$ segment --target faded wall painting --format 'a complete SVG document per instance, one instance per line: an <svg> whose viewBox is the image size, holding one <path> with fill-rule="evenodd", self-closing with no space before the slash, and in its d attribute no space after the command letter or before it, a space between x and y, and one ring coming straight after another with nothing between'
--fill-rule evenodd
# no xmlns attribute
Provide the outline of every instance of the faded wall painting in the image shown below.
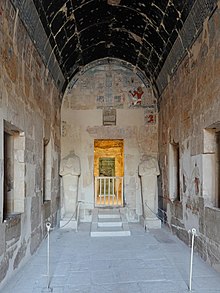
<svg viewBox="0 0 220 293"><path fill-rule="evenodd" d="M157 112L156 101L151 87L147 84L142 83L135 73L120 66L109 64L107 65L100 65L85 72L81 77L80 81L75 84L71 90L71 95L74 96L74 104L70 99L69 103L66 101L68 107L72 109L103 109L107 108L124 109L129 109L146 108L145 120L145 124L156 124L156 116Z"/></svg>
<svg viewBox="0 0 220 293"><path fill-rule="evenodd" d="M185 196L201 196L202 191L201 172L201 157L199 156L191 156L189 152L190 151L183 147L184 148L184 152L182 156L182 184L183 192ZM183 146L185 146L184 143Z"/></svg>
<svg viewBox="0 0 220 293"><path fill-rule="evenodd" d="M143 104L142 97L144 93L144 92L141 86L137 86L139 87L133 91L130 90L129 92L132 96L132 100L131 105L137 106L136 105L142 106L141 105Z"/></svg>
<svg viewBox="0 0 220 293"><path fill-rule="evenodd" d="M145 109L144 116L145 120L145 124L156 124L157 110L156 104L154 104L152 105L146 106Z"/></svg>

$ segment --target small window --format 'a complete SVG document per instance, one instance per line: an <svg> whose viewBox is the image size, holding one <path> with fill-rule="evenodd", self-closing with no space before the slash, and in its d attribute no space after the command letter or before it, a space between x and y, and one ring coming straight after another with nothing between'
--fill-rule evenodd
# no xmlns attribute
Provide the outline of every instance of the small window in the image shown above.
<svg viewBox="0 0 220 293"><path fill-rule="evenodd" d="M172 201L175 200L180 201L180 162L179 147L179 143L170 143L169 146L169 196Z"/></svg>

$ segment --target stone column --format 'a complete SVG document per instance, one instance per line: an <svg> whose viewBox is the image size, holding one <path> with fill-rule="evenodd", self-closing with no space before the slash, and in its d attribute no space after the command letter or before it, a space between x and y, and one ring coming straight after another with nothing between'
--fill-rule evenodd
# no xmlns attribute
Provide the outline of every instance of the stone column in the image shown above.
<svg viewBox="0 0 220 293"><path fill-rule="evenodd" d="M66 219L71 218L75 219L76 208L77 204L78 196L78 185L79 177L81 173L80 161L79 157L75 155L75 154L72 150L68 155L61 160L60 169L60 176L62 176L63 190L63 196L64 212L64 216Z"/></svg>
<svg viewBox="0 0 220 293"><path fill-rule="evenodd" d="M139 165L139 174L141 177L141 188L143 204L143 217L144 227L147 228L161 228L161 221L157 218L158 208L158 195L157 176L160 174L159 169L158 162L156 158L149 156L144 156L142 161Z"/></svg>

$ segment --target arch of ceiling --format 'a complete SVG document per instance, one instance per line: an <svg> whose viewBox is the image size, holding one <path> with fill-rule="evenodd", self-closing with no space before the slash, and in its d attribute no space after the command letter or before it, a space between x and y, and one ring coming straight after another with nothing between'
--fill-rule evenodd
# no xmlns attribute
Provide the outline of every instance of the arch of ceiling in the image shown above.
<svg viewBox="0 0 220 293"><path fill-rule="evenodd" d="M126 61L115 58L110 58L106 57L108 58L104 58L97 60L96 60L80 68L78 72L73 75L69 82L64 95L71 90L74 85L82 75L91 69L101 65L115 65L126 69L132 72L137 75L137 76L147 88L149 86L153 87L153 85L152 81L148 79L144 72L132 64L127 62Z"/></svg>

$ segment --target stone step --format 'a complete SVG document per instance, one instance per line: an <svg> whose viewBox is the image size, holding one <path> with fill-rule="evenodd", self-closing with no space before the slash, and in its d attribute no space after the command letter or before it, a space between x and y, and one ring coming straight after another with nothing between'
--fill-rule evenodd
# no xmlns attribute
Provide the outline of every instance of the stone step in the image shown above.
<svg viewBox="0 0 220 293"><path fill-rule="evenodd" d="M114 226L110 227L111 226L107 227L108 226L104 227L106 226L102 227L98 226L97 229L98 232L108 232L119 231L123 231L123 226L121 225L122 226L112 227Z"/></svg>
<svg viewBox="0 0 220 293"><path fill-rule="evenodd" d="M98 222L121 222L122 221L121 217L117 218L113 218L107 217L109 218L105 217L107 218L102 218L98 217Z"/></svg>
<svg viewBox="0 0 220 293"><path fill-rule="evenodd" d="M98 218L101 219L120 219L120 217L121 219L120 214L98 214Z"/></svg>
<svg viewBox="0 0 220 293"><path fill-rule="evenodd" d="M125 236L129 236L131 235L128 224L127 220L122 210L123 209L94 209L93 212L91 230L91 234L90 232L91 237L106 237Z"/></svg>
<svg viewBox="0 0 220 293"><path fill-rule="evenodd" d="M116 237L131 236L130 231L125 231L121 230L123 231L91 231L91 237Z"/></svg>
<svg viewBox="0 0 220 293"><path fill-rule="evenodd" d="M120 221L121 222L109 221L107 222L99 222L97 223L98 227L122 227L122 222Z"/></svg>

